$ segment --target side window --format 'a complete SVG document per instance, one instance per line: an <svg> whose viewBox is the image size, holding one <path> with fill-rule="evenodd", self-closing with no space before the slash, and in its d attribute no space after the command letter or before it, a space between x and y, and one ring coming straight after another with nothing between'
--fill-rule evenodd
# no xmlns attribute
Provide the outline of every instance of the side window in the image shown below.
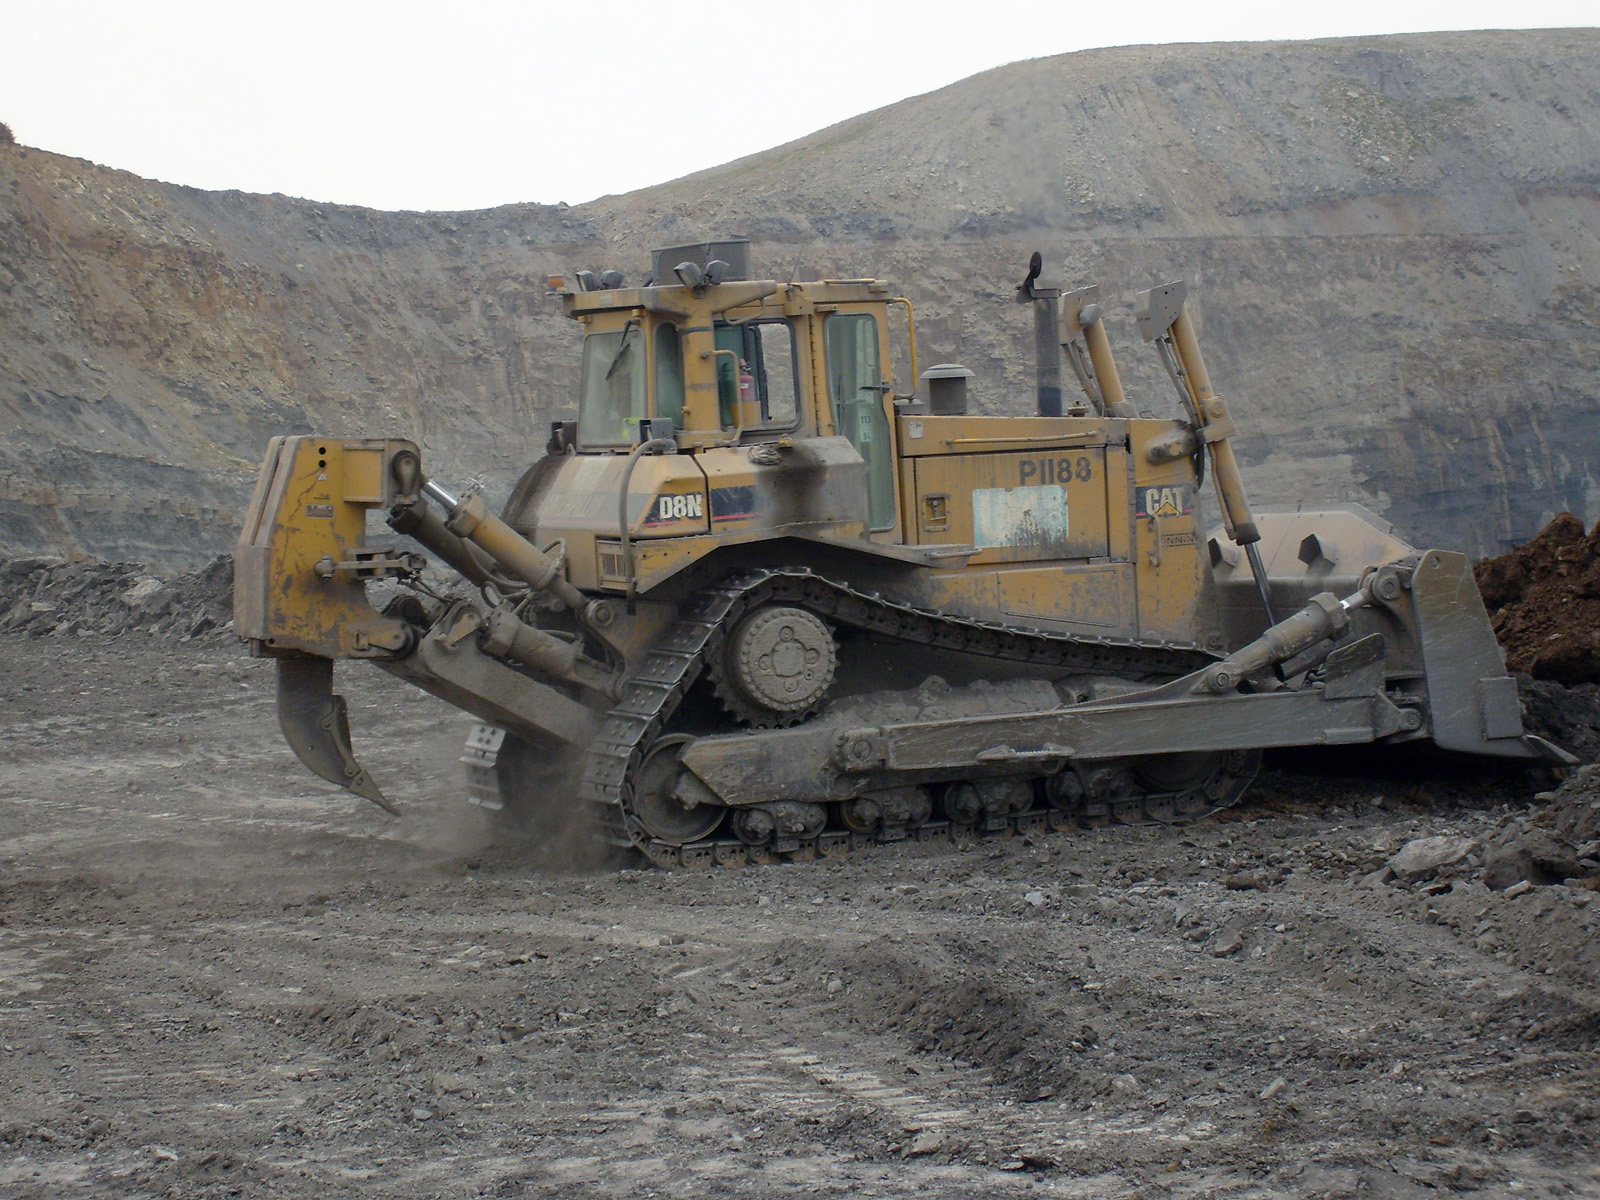
<svg viewBox="0 0 1600 1200"><path fill-rule="evenodd" d="M824 335L830 391L838 432L850 441L865 462L869 527L875 531L893 527L896 519L893 449L885 405L878 323L872 315L864 313L838 313L828 317Z"/></svg>
<svg viewBox="0 0 1600 1200"><path fill-rule="evenodd" d="M684 383L680 335L676 325L664 322L657 326L655 333L655 355L656 389L655 416L671 418L677 430L684 427Z"/></svg>
<svg viewBox="0 0 1600 1200"><path fill-rule="evenodd" d="M735 425L735 407L740 385L740 371L734 360L725 353L718 353L715 359L715 369L718 386L720 424L727 429ZM723 325L716 326L714 337L716 350L730 352L741 362L746 360L747 352L744 340L744 327L739 325Z"/></svg>
<svg viewBox="0 0 1600 1200"><path fill-rule="evenodd" d="M785 429L794 426L798 416L798 387L795 338L788 321L764 321L717 325L715 333L716 348L737 357L737 366L728 354L718 354L716 370L723 426L733 425L735 397L741 397L757 406L744 412L746 429Z"/></svg>
<svg viewBox="0 0 1600 1200"><path fill-rule="evenodd" d="M776 427L789 427L796 422L798 411L798 386L795 357L795 343L792 328L788 322L765 322L753 326L759 346L759 357L764 385L764 411L767 424Z"/></svg>

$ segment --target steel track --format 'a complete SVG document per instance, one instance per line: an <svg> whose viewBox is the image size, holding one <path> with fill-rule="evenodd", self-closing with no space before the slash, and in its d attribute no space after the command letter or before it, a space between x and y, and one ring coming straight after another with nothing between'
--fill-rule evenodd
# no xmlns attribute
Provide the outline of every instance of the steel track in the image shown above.
<svg viewBox="0 0 1600 1200"><path fill-rule="evenodd" d="M839 855L867 846L902 840L945 841L1101 824L1162 823L1191 820L1236 802L1254 775L1260 755L1232 754L1204 785L1184 792L1147 794L1085 803L1070 812L1050 807L989 819L974 827L936 820L913 828L889 827L867 834L827 829L818 838L787 843L781 852L731 839L711 839L678 846L651 837L632 809L632 783L644 757L740 618L759 605L779 601L798 604L842 625L914 644L1087 673L1118 675L1185 674L1212 659L1195 645L1062 636L924 611L858 590L798 567L743 572L699 593L626 685L589 751L580 790L581 803L606 842L641 852L659 865L692 868Z"/></svg>

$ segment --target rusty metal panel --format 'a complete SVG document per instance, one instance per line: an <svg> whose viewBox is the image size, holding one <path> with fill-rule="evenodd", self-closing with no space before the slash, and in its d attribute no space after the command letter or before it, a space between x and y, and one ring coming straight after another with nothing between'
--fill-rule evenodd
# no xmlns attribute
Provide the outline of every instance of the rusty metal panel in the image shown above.
<svg viewBox="0 0 1600 1200"><path fill-rule="evenodd" d="M1105 557L1108 547L1105 447L1083 447L1079 449L920 457L913 462L915 539L922 544L976 545L980 549L971 564Z"/></svg>
<svg viewBox="0 0 1600 1200"><path fill-rule="evenodd" d="M1103 636L1134 637L1133 569L1129 565L1107 564L1094 566L1031 568L998 571L1000 607L1006 615L1065 623L1075 626L1089 626Z"/></svg>

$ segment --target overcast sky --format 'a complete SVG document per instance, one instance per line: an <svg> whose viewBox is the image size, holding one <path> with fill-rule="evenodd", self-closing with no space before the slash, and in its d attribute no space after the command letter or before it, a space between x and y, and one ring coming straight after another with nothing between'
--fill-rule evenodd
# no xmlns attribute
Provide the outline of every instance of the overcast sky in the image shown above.
<svg viewBox="0 0 1600 1200"><path fill-rule="evenodd" d="M736 4L513 0L285 0L247 5L216 0L0 0L0 115L21 142L186 185L271 192L392 209L466 209L519 201L575 202L640 188L776 145L851 116L1008 62L1093 47L1168 42L1289 39L1432 30L1595 25L1600 19L1597 0L1395 0L1334 3L1011 0L959 3L942 0L749 0Z"/></svg>

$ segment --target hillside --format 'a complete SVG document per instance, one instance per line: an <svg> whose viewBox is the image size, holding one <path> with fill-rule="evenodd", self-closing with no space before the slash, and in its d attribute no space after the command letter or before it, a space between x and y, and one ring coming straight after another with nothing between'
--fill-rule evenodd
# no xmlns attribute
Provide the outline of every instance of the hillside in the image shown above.
<svg viewBox="0 0 1600 1200"><path fill-rule="evenodd" d="M446 478L480 475L499 493L542 447L545 422L564 413L573 389L575 335L541 287L548 271L614 265L638 277L650 246L731 233L755 238L757 266L777 276L870 273L896 280L917 305L925 359L959 359L977 371L973 395L986 411L1024 411L1029 402L1030 324L1009 293L1035 247L1064 282L1102 282L1136 400L1165 413L1168 395L1126 312L1133 290L1177 276L1191 281L1213 376L1248 426L1243 458L1258 503L1362 500L1418 539L1483 553L1532 536L1554 512L1600 513L1600 55L1600 29L1099 50L1013 64L696 176L570 209L524 204L465 214L402 214L173 187L31 149L0 145L0 555L44 548L189 566L230 544L262 444L273 432L396 433L419 437Z"/></svg>

